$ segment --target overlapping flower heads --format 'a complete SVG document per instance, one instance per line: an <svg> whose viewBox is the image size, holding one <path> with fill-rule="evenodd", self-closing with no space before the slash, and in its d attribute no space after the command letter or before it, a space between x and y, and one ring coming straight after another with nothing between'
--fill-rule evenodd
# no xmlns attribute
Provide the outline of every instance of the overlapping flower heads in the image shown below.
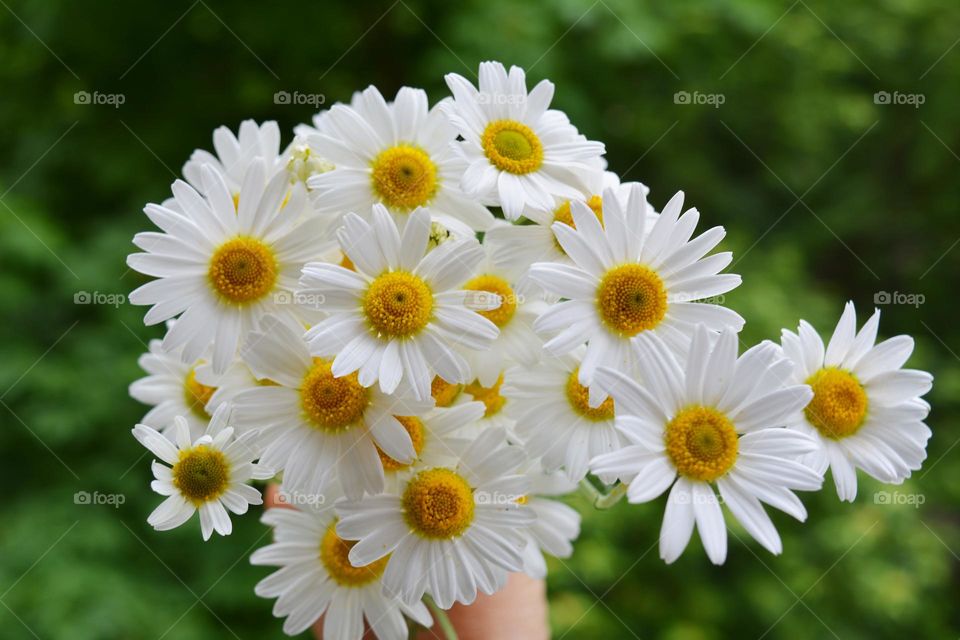
<svg viewBox="0 0 960 640"><path fill-rule="evenodd" d="M638 504L666 495L660 553L667 563L679 558L696 528L709 560L721 564L727 555L726 516L736 519L765 549L779 554L783 547L764 504L804 520L807 514L795 491L818 491L829 468L841 500L856 498L858 469L882 482L900 483L921 465L926 453L929 373L902 368L914 347L906 335L877 343L879 310L857 331L854 307L848 303L828 344L803 320L797 332L741 350L742 317L716 300L740 284L727 251L713 252L726 233L719 225L698 232L700 213L685 208L682 192L667 199L606 169L603 144L583 137L563 112L550 108L555 86L545 79L528 91L523 69L482 62L477 85L454 73L445 78L452 94L431 108L424 90L403 87L390 103L372 86L302 124L284 151L276 123L243 122L237 136L222 126L213 135L214 152L195 151L165 203L147 205L144 212L161 231L137 234L129 266L152 278L131 295L132 302L151 306L144 321L167 326L140 361L148 375L131 386L131 396L153 407L132 433L155 456L153 489L166 498L147 521L159 531L179 527L198 511L203 538L231 533L231 518L263 500L252 482L274 478L281 504L262 515L275 540L252 556L252 562L280 568L255 586L257 595L277 599L274 611L290 635L321 624L326 638L356 640L368 629L381 639L407 638L409 621L428 627L451 606L500 589L511 571L545 576L544 553L566 558L580 530L580 515L558 499L579 486L601 508L621 497Z"/></svg>

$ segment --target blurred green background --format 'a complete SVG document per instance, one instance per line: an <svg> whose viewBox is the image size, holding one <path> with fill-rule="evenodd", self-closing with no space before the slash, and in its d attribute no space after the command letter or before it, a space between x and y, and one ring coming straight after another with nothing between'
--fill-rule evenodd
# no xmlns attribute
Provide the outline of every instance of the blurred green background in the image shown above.
<svg viewBox="0 0 960 640"><path fill-rule="evenodd" d="M956 292L960 250L960 125L960 9L955 0L883 0L873 3L743 1L660 3L631 0L323 2L27 2L4 0L0 9L0 335L0 408L5 500L0 510L0 635L4 638L280 638L280 624L251 589L266 572L248 565L248 553L268 540L255 515L240 520L234 536L202 545L195 523L161 536L144 522L159 498L149 491L149 460L128 432L146 409L127 397L127 385L140 375L135 358L162 329L142 326L142 307L74 304L75 293L126 294L142 281L124 266L134 232L152 228L140 209L167 197L169 185L194 147L211 148L211 130L249 118L276 119L287 134L314 111L309 105L274 105L275 91L324 94L328 105L373 82L389 95L404 83L426 87L434 100L446 95L442 75L453 70L473 79L479 60L494 59L525 66L532 82L548 76L558 85L555 101L588 137L606 141L611 169L648 184L658 208L679 188L709 225L724 224L743 284L726 301L748 318L744 341L772 338L804 317L827 332L849 298L866 316L879 292L923 295L923 303L885 305L881 334L910 333L918 343L910 365L934 372L929 458L899 492L924 497L922 506L877 504L880 486L863 478L856 504L839 504L832 488L805 499L811 514L805 525L775 512L785 552L774 558L734 527L727 564L713 568L696 540L675 566L664 566L655 549L663 501L593 514L576 498L586 517L574 558L550 565L551 624L556 638L632 637L669 639L958 637L958 550L960 338ZM77 491L124 495L123 505L76 505ZM124 95L122 106L75 103L77 91Z"/></svg>

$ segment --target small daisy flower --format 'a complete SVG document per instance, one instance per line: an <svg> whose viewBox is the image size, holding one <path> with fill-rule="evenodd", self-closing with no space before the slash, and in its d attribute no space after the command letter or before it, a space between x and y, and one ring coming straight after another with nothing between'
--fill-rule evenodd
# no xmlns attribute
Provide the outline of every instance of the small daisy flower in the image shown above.
<svg viewBox="0 0 960 640"><path fill-rule="evenodd" d="M528 493L529 480L516 472L525 459L522 450L505 444L503 431L487 430L465 451L456 465L421 469L404 483L399 494L368 497L356 503L341 503L336 506L341 519L336 530L341 538L358 541L347 556L354 566L364 566L389 556L382 579L385 593L398 595L407 604L416 603L427 592L441 608L447 609L455 602L472 604L478 590L490 595L505 585L508 572L521 570L523 563L522 551L527 541L521 528L529 525L535 517L531 509L519 503L519 498Z"/></svg>
<svg viewBox="0 0 960 640"><path fill-rule="evenodd" d="M247 483L252 479L270 479L274 474L273 470L252 461L258 458L259 452L254 445L256 434L251 432L234 438L234 428L227 426L231 408L224 403L215 411L207 429L201 437L191 441L188 424L184 418L176 417L174 424L175 439L173 443L154 429L142 424L136 425L132 431L138 441L169 467L154 461L152 467L155 478L151 485L154 491L167 497L148 518L148 523L160 532L181 526L199 510L203 539L208 540L214 531L225 536L232 532L232 524L227 510L239 515L245 514L250 504L258 505L262 503L261 493Z"/></svg>
<svg viewBox="0 0 960 640"><path fill-rule="evenodd" d="M513 432L515 423L513 418L507 410L509 399L503 392L504 377L505 372L501 370L491 385L485 386L480 380L476 380L463 386L461 391L458 395L457 403L474 402L481 402L484 407L484 412L480 417L461 430L460 435L474 440L479 434L489 429L501 429L507 433L508 439L512 442L517 440Z"/></svg>
<svg viewBox="0 0 960 640"><path fill-rule="evenodd" d="M373 206L373 225L354 214L348 214L338 234L340 245L356 270L328 263L312 262L304 266L300 294L319 300L318 308L330 316L310 329L307 335L313 355L333 358L333 375L339 377L358 372L359 383L366 388L377 382L384 393L393 393L403 379L417 399L429 399L431 382L435 374L452 383L461 383L471 379L467 361L447 343L485 350L498 335L497 325L475 311L495 309L502 305L498 295L465 291L461 287L484 256L476 240L450 240L429 251L430 213L422 209L412 213L401 235L394 221L382 205Z"/></svg>
<svg viewBox="0 0 960 640"><path fill-rule="evenodd" d="M153 339L148 344L149 351L140 356L138 364L148 375L133 382L128 389L131 397L142 403L152 407L140 422L167 435L172 433L175 416L182 416L188 424L191 439L200 437L208 425L211 411L220 404L220 400L212 401L217 387L203 383L204 378L199 372L205 361L201 359L193 363L183 363L179 352L167 352L162 349L161 340Z"/></svg>
<svg viewBox="0 0 960 640"><path fill-rule="evenodd" d="M331 479L337 479L349 499L359 499L365 492L375 494L384 489L383 455L400 464L411 464L417 453L411 434L422 429L419 417L432 408L432 401L417 401L401 395L390 396L360 384L356 372L335 377L331 360L311 357L302 332L292 324L269 316L264 319L262 331L252 333L242 352L242 357L258 380L270 380L273 384L260 385L237 394L234 399L236 425L240 430L255 429L261 431L264 448L262 463L284 472L283 489L308 492L324 490Z"/></svg>
<svg viewBox="0 0 960 640"><path fill-rule="evenodd" d="M196 149L183 167L183 174L186 181L202 194L206 194L203 176L203 165L211 165L222 174L235 203L237 202L249 168L256 162L267 163L267 173L271 175L282 167L283 163L280 146L281 134L276 121L266 121L260 126L253 120L245 120L241 124L236 135L226 126L218 127L213 134L213 144L216 155L204 150Z"/></svg>
<svg viewBox="0 0 960 640"><path fill-rule="evenodd" d="M926 444L932 433L924 422L929 412L929 404L920 398L932 388L932 376L927 372L902 368L914 349L913 339L903 334L876 344L880 314L878 309L858 332L856 326L856 313L852 302L848 302L827 346L810 323L802 321L796 333L786 330L782 332L782 352L795 364L794 380L812 386L813 396L796 427L818 442L818 449L803 459L821 474L830 468L840 500L853 501L857 493L857 468L881 482L899 484L921 465L926 456Z"/></svg>
<svg viewBox="0 0 960 640"><path fill-rule="evenodd" d="M557 558L569 558L573 552L572 542L579 536L581 520L579 513L569 506L553 498L571 493L577 488L577 483L571 481L562 474L548 474L543 472L539 463L535 461L526 473L531 480L530 494L522 497L520 501L531 509L536 515L536 520L523 530L527 538L527 543L524 550L524 572L534 578L545 579L548 573L544 553Z"/></svg>
<svg viewBox="0 0 960 640"><path fill-rule="evenodd" d="M596 162L604 153L604 144L584 139L561 112L548 109L554 93L554 84L544 79L528 93L524 70L513 65L508 73L500 62L482 62L479 71L479 89L462 76L452 73L444 76L455 100L440 104L463 139L456 146L469 164L460 182L467 193L501 207L508 220L516 220L528 206L549 210L557 197L577 198L578 191L570 185L577 183L583 174L594 171Z"/></svg>
<svg viewBox="0 0 960 640"><path fill-rule="evenodd" d="M472 237L475 230L485 230L493 224L494 218L487 208L460 190L460 178L467 165L452 146L457 134L439 108L429 109L427 95L423 90L404 87L400 89L394 102L388 104L377 89L372 86L362 92L353 106L338 104L331 108L323 120L325 131L314 134L309 140L318 153L335 161L336 170L312 177L307 184L315 191L315 204L320 213L338 215L345 211L369 212L373 204L382 204L393 214L402 228L410 212L419 207L427 208L434 219L463 237Z"/></svg>
<svg viewBox="0 0 960 640"><path fill-rule="evenodd" d="M581 347L573 353L557 357L547 357L533 367L514 366L506 371L503 393L507 398L506 411L516 425L515 430L529 455L540 459L545 471L552 472L561 468L569 480L576 483L587 475L589 460L601 454L618 450L627 443L614 427L615 401L609 396L598 406L590 407L588 389L580 383L578 375L580 358L583 352ZM612 476L602 478L608 485L615 480Z"/></svg>
<svg viewBox="0 0 960 640"><path fill-rule="evenodd" d="M686 365L682 368L671 350L657 335L646 335L636 343L644 369L645 388L624 374L605 367L598 370L597 379L608 387L616 403L616 427L630 444L617 451L595 457L590 469L599 474L614 474L627 485L627 500L632 503L648 502L670 489L660 535L660 557L668 563L675 561L687 546L695 525L711 562L722 565L727 553L727 531L715 485L725 505L750 535L773 554L782 552L781 539L761 504L766 503L803 521L807 513L793 490L819 490L823 477L796 460L817 446L810 437L783 426L792 422L814 394L805 384L786 384L793 366L770 344L758 345L737 358L737 335L729 328L713 339L702 324L695 331Z"/></svg>
<svg viewBox="0 0 960 640"><path fill-rule="evenodd" d="M153 204L146 206L145 213L164 233L137 233L133 242L146 252L128 255L128 266L157 279L136 289L130 296L132 304L153 305L144 318L149 326L180 315L163 340L164 351L181 350L183 361L193 363L210 347L214 373L223 373L235 356L238 345L266 313L294 315L293 293L302 265L323 251L321 238L325 224L316 218L299 223L297 212L307 205L303 191L288 192L286 175L281 171L266 182L263 163L255 162L248 171L239 201L239 209L235 209L224 175L208 164L202 169L206 198L185 182L176 181L172 188L180 211Z"/></svg>
<svg viewBox="0 0 960 640"><path fill-rule="evenodd" d="M251 564L281 568L256 584L255 593L262 598L278 598L273 611L275 616L286 618L282 630L289 635L299 635L323 616L322 632L324 638L343 640L359 640L363 637L365 623L379 640L405 640L408 636L406 616L425 627L432 626L432 617L423 602L416 602L408 606L396 598L384 595L380 582L388 560L386 556L363 566L353 566L347 558L355 543L341 539L336 532L336 518L333 508L319 511L273 508L265 512L261 521L274 529L274 542L254 552L251 557Z"/></svg>
<svg viewBox="0 0 960 640"><path fill-rule="evenodd" d="M578 372L580 384L590 387L590 406L597 406L605 397L605 390L591 382L598 365L627 370L634 365L631 344L638 335L657 334L681 355L686 349L695 324L702 323L715 332L730 326L739 331L745 321L734 311L718 305L694 301L729 292L741 283L740 275L719 273L733 258L729 251L702 258L724 238L724 229L716 226L690 241L700 215L695 208L680 215L684 195L679 191L652 225L645 224L648 210L642 187L633 184L625 208L612 190L603 195L603 225L591 209L578 201L571 204L575 228L558 221L552 227L561 246L575 265L543 262L532 265L529 276L549 292L567 299L544 312L533 327L542 336L553 336L543 345L548 354L563 355L587 341L587 349Z"/></svg>

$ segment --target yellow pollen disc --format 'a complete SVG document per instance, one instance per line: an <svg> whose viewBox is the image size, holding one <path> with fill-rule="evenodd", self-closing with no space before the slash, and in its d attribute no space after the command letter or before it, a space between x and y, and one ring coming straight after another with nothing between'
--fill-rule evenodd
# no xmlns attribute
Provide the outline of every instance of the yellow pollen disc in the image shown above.
<svg viewBox="0 0 960 640"><path fill-rule="evenodd" d="M247 237L236 237L219 246L214 253L208 269L208 279L213 289L222 299L236 304L240 304L258 300L270 292L276 283L278 274L278 266L275 254L269 246L258 239Z"/></svg>
<svg viewBox="0 0 960 640"><path fill-rule="evenodd" d="M419 277L407 272L395 271L379 275L369 286L363 298L363 309L369 324L380 337L389 338L404 338L412 336L425 327L430 320L433 308L433 295L427 284Z"/></svg>
<svg viewBox="0 0 960 640"><path fill-rule="evenodd" d="M449 539L463 534L474 520L474 502L472 490L465 479L452 470L441 468L435 468L419 472L407 485L402 497L402 505L406 522L415 533L427 538L438 539Z"/></svg>
<svg viewBox="0 0 960 640"><path fill-rule="evenodd" d="M481 315L485 317L499 327L505 326L513 317L517 306L517 297L510 285L502 278L492 275L481 275L470 280L462 286L464 290L483 291L499 295L502 301L500 306L495 309L476 311Z"/></svg>
<svg viewBox="0 0 960 640"><path fill-rule="evenodd" d="M815 426L823 436L835 439L840 439L852 435L858 431L864 422L868 407L868 399L864 388L851 372L833 367L819 369L806 382L812 389L815 395L805 409L805 414L809 422Z"/></svg>
<svg viewBox="0 0 960 640"><path fill-rule="evenodd" d="M196 373L194 368L191 368L184 382L184 386L185 400L187 405L195 415L203 419L209 419L210 415L205 409L212 396L216 392L216 387L208 386L196 380Z"/></svg>
<svg viewBox="0 0 960 640"><path fill-rule="evenodd" d="M313 366L304 377L300 389L302 409L315 428L328 431L339 431L347 428L360 420L369 402L369 390L359 383L357 372L340 377L334 377L331 370L332 361L315 358Z"/></svg>
<svg viewBox="0 0 960 640"><path fill-rule="evenodd" d="M435 401L436 407L450 407L463 389L463 385L446 382L440 376L435 376L432 381L431 386L431 394Z"/></svg>
<svg viewBox="0 0 960 640"><path fill-rule="evenodd" d="M524 124L513 120L496 120L488 124L481 138L481 145L487 158L500 170L519 175L530 173L539 169L543 161L543 148L540 140L533 130Z"/></svg>
<svg viewBox="0 0 960 640"><path fill-rule="evenodd" d="M566 396L574 411L579 415L591 421L601 421L613 419L614 415L614 399L609 395L597 408L591 408L588 401L589 397L588 387L581 385L578 380L578 367L570 375L566 387Z"/></svg>
<svg viewBox="0 0 960 640"><path fill-rule="evenodd" d="M398 209L410 210L428 203L436 193L438 186L436 166L427 153L414 145L400 144L384 150L373 160L371 177L373 190L387 206Z"/></svg>
<svg viewBox="0 0 960 640"><path fill-rule="evenodd" d="M349 562L348 554L356 542L343 540L335 533L336 521L329 526L320 543L320 560L334 581L342 587L358 587L366 585L380 578L384 571L390 555L388 555L362 567L355 567Z"/></svg>
<svg viewBox="0 0 960 640"><path fill-rule="evenodd" d="M180 451L178 460L172 468L173 484L186 499L197 505L219 498L226 490L229 482L230 468L227 458L222 452L204 445Z"/></svg>
<svg viewBox="0 0 960 640"><path fill-rule="evenodd" d="M356 271L355 265L346 253L342 253L342 257L340 261L339 266L352 271Z"/></svg>
<svg viewBox="0 0 960 640"><path fill-rule="evenodd" d="M667 453L680 474L694 480L710 482L725 474L734 464L738 453L738 436L734 426L726 416L716 409L700 406L692 406L680 411L666 426L665 440Z"/></svg>
<svg viewBox="0 0 960 640"><path fill-rule="evenodd" d="M561 222L575 229L576 227L571 210L571 201L568 200L559 206L554 213L554 222ZM594 213L602 225L603 223L602 196L598 195L592 195L585 203Z"/></svg>
<svg viewBox="0 0 960 640"><path fill-rule="evenodd" d="M608 328L622 337L632 337L643 331L652 329L659 325L667 311L667 292L659 275L648 267L637 264L625 264L611 269L605 273L598 286L596 303L601 319Z"/></svg>
<svg viewBox="0 0 960 640"><path fill-rule="evenodd" d="M506 398L500 394L500 389L503 382L503 376L502 373L492 387L483 387L478 380L464 386L464 391L473 397L473 400L483 402L485 409L484 417L490 417L496 414L502 409L506 402Z"/></svg>
<svg viewBox="0 0 960 640"><path fill-rule="evenodd" d="M417 457L419 456L423 449L424 445L425 433L424 426L418 418L413 416L394 416L405 429L410 437ZM410 465L399 462L386 454L377 446L376 448L385 471L396 471L408 468Z"/></svg>

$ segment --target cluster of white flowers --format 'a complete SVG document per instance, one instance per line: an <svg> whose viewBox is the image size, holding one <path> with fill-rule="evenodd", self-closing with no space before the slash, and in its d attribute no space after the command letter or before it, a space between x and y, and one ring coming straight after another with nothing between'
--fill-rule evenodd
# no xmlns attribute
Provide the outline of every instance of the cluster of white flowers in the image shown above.
<svg viewBox="0 0 960 640"><path fill-rule="evenodd" d="M543 553L566 558L580 529L580 516L556 498L580 486L603 505L622 495L632 504L653 500L668 490L659 551L666 563L679 558L696 527L707 556L718 565L727 557L727 532L722 505L765 549L780 554L782 544L763 504L804 520L806 512L795 491L818 491L829 466L841 500L855 499L858 469L886 483L900 483L921 465L926 453L929 373L902 368L914 346L906 335L876 343L879 310L857 331L854 307L848 303L827 346L810 323L738 353L743 317L717 302L742 280L726 272L731 252L711 252L726 234L719 225L695 235L700 216L678 192L657 213L642 183L624 183L605 167L603 143L587 140L552 103L554 85L545 79L528 92L523 69L489 62L479 65L479 87L455 73L445 77L452 95L431 108L424 90L403 87L390 102L373 86L317 115L282 152L277 123L243 122L237 135L222 127L212 136L215 153L195 151L167 201L144 209L160 231L137 234L129 266L153 278L130 295L134 304L149 305L146 324L168 323L166 335L140 361L148 376L132 384L131 395L153 407L132 433L155 455L153 489L167 498L148 519L159 530L178 527L199 510L203 536L231 533L230 517L263 500L250 480L277 477L281 505L264 513L276 541L253 554L252 562L280 568L256 586L256 594L277 600L274 612L292 635L323 619L324 638L357 639L369 628L381 639L407 638L407 618L427 627L442 610L503 588L510 572L547 573Z"/></svg>

